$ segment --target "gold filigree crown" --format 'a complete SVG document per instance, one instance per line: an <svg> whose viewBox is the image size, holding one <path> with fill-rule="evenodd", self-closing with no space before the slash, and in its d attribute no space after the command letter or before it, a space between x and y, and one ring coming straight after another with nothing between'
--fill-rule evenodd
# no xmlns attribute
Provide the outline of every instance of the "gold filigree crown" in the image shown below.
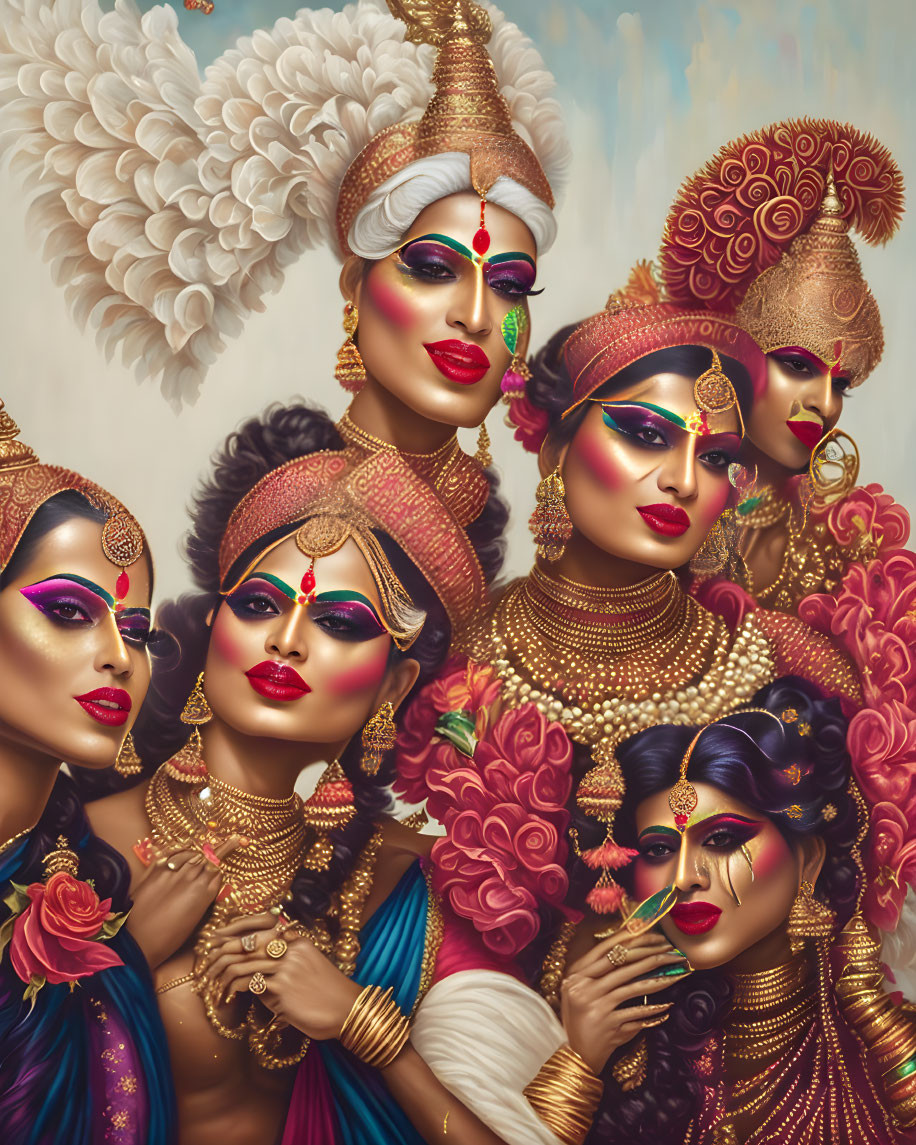
<svg viewBox="0 0 916 1145"><path fill-rule="evenodd" d="M392 125L375 135L352 162L345 175L338 198L337 217L338 238L342 251L349 253L348 238L351 224L372 192L412 162L439 154L462 153L469 155L472 187L483 199L499 176L511 178L553 209L555 200L546 176L534 152L513 128L509 106L501 93L495 70L486 48L493 29L488 13L472 0L387 0L390 11L407 25L406 37L413 42L430 44L439 50L432 77L436 91L419 122Z"/></svg>

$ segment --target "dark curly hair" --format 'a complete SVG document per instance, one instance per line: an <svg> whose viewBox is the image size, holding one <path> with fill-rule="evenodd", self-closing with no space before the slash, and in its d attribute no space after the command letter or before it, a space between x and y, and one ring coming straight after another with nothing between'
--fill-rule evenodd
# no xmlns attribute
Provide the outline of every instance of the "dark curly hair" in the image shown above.
<svg viewBox="0 0 916 1145"><path fill-rule="evenodd" d="M524 427L544 425L551 445L557 450L573 438L589 408L584 402L565 419L563 415L573 402L573 382L568 373L562 351L567 339L581 323L574 323L560 328L528 362L531 376L527 382L524 395L510 403L509 417L519 428L518 435L527 448L532 448L539 432L530 439ZM712 351L705 346L686 345L654 351L610 377L592 396L598 398L606 398L655 374L674 373L695 379L711 367ZM751 376L744 365L729 356L720 355L722 368L732 382L745 423L749 420L753 399Z"/></svg>
<svg viewBox="0 0 916 1145"><path fill-rule="evenodd" d="M851 853L859 831L856 803L848 791L851 764L846 749L846 722L837 699L821 699L817 690L801 678L785 677L763 688L748 705L780 716L787 708L797 711L797 722L778 724L762 712L738 711L714 723L699 737L690 758L689 779L716 786L748 806L770 816L789 844L816 833L826 842L826 858L815 893L835 910L840 928L852 915L858 898L860 873ZM720 971L699 971L671 987L665 998L674 1002L666 1023L645 1033L649 1050L645 1084L624 1094L610 1076L614 1062L628 1050L625 1046L607 1063L605 1099L587 1140L593 1145L646 1145L683 1140L689 1123L699 1110L702 1089L693 1065L701 1054L708 1038L721 1024L732 997L728 978ZM635 811L645 799L672 786L679 776L680 761L699 728L665 725L646 729L622 743L616 752L626 782L626 795L615 824L615 839L625 847L636 844ZM791 803L801 807L801 817L792 819L781 812ZM795 763L802 773L797 783L785 773ZM799 733L807 724L810 734Z"/></svg>
<svg viewBox="0 0 916 1145"><path fill-rule="evenodd" d="M214 457L212 473L195 494L191 511L192 525L185 544L194 580L201 590L161 606L156 622L175 637L181 655L155 667L150 693L133 733L146 775L181 748L191 733L178 717L199 673L203 670L209 641L208 614L220 606L218 558L219 546L232 513L244 495L269 472L295 458L324 450L342 448L344 444L332 420L324 413L302 403L270 406L261 417L247 420ZM361 746L358 734L340 757L340 764L353 785L357 814L347 826L331 834L335 853L327 872L300 869L293 881L289 913L306 923L326 913L332 895L348 875L372 832L374 819L392 807L387 788L393 777L391 760L385 760L376 776L368 777L360 767ZM376 536L416 607L427 613L420 635L406 654L391 646L392 663L406 656L421 664L416 689L433 677L446 658L452 633L444 608L427 581L391 537L377 531ZM488 514L477 532L484 548L478 550L488 576L494 576L502 557L496 525L505 509L493 494Z"/></svg>

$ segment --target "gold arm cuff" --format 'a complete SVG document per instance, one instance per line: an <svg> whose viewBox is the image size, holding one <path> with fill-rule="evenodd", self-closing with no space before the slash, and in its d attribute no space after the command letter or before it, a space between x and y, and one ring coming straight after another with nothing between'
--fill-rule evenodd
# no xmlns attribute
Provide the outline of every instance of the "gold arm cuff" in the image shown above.
<svg viewBox="0 0 916 1145"><path fill-rule="evenodd" d="M567 1045L555 1052L544 1064L536 1076L522 1092L539 1117L565 1145L582 1145L589 1130L603 1094L603 1084L579 1055Z"/></svg>

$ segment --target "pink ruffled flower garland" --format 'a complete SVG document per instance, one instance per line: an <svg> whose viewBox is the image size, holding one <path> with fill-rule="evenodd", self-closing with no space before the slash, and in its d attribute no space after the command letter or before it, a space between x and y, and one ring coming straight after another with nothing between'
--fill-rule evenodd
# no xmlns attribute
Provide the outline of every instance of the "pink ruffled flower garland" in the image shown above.
<svg viewBox="0 0 916 1145"><path fill-rule="evenodd" d="M500 684L488 666L480 666L461 658L450 661L440 678L423 688L406 715L397 749L398 773L395 789L412 803L426 799L429 812L444 825L447 834L432 846L433 885L458 915L471 921L489 951L510 960L536 937L541 925L541 908L554 908L573 918L564 903L568 888L566 831L569 816L565 806L571 791L572 746L562 726L551 722L531 703L504 712L491 722L488 714L500 695ZM436 729L445 713L463 714L477 741L470 757Z"/></svg>
<svg viewBox="0 0 916 1145"><path fill-rule="evenodd" d="M834 537L857 559L868 562L850 564L837 595L819 594L806 598L799 607L799 616L810 626L830 636L856 665L866 706L851 719L847 741L852 761L853 773L868 804L870 821L864 857L869 883L862 906L868 921L888 932L897 927L908 885L916 887L916 554L903 548L909 535L909 515L877 484L858 488L827 511L827 524Z"/></svg>

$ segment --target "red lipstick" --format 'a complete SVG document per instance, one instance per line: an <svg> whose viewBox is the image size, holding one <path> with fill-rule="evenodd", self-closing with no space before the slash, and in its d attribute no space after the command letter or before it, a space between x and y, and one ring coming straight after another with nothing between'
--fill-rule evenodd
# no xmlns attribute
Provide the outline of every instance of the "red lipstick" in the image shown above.
<svg viewBox="0 0 916 1145"><path fill-rule="evenodd" d="M453 339L423 345L437 369L448 379L462 385L473 385L480 381L490 368L490 362L484 351L475 344Z"/></svg>
<svg viewBox="0 0 916 1145"><path fill-rule="evenodd" d="M686 934L700 934L711 930L717 923L721 914L721 909L710 903L700 901L696 902L678 904L670 911L670 917L679 930Z"/></svg>
<svg viewBox="0 0 916 1145"><path fill-rule="evenodd" d="M822 423L809 420L796 420L790 419L785 423L790 430L809 450L813 450L824 434L824 428Z"/></svg>
<svg viewBox="0 0 916 1145"><path fill-rule="evenodd" d="M309 686L293 668L270 661L265 661L249 669L245 674L253 689L265 698L287 702L301 698L312 690Z"/></svg>
<svg viewBox="0 0 916 1145"><path fill-rule="evenodd" d="M125 723L132 707L132 702L128 693L121 688L103 687L73 698L98 722L108 726L120 726Z"/></svg>
<svg viewBox="0 0 916 1145"><path fill-rule="evenodd" d="M682 535L690 527L690 519L687 513L682 508L661 503L636 508L650 528L661 535L675 537Z"/></svg>

